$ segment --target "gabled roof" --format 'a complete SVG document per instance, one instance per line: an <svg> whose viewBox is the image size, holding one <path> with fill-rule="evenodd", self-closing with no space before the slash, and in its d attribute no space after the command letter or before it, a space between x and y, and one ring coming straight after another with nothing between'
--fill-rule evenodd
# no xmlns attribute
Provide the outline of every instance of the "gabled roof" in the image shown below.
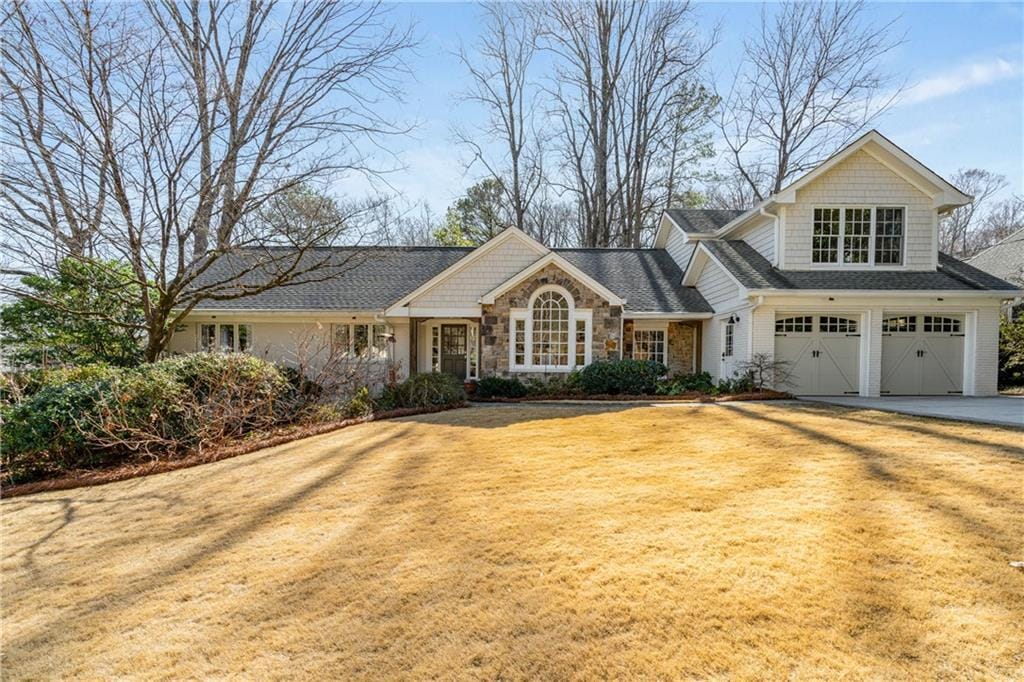
<svg viewBox="0 0 1024 682"><path fill-rule="evenodd" d="M703 240L700 245L743 286L749 290L854 290L877 291L946 291L955 292L1014 291L1017 287L940 252L938 271L914 271L867 269L780 270L772 266L770 262L745 242L738 240Z"/></svg>
<svg viewBox="0 0 1024 682"><path fill-rule="evenodd" d="M496 298L511 289L516 285L549 265L554 265L562 270L603 298L611 305L624 306L627 300L605 287L602 283L583 271L556 252L551 252L515 274L511 277L480 297L480 302L486 304L493 304Z"/></svg>
<svg viewBox="0 0 1024 682"><path fill-rule="evenodd" d="M996 244L987 248L966 261L970 265L1002 279L1011 281L1024 279L1024 227Z"/></svg>
<svg viewBox="0 0 1024 682"><path fill-rule="evenodd" d="M744 210L726 209L703 209L681 208L670 208L664 212L672 222L684 232L689 233L713 233L744 213Z"/></svg>

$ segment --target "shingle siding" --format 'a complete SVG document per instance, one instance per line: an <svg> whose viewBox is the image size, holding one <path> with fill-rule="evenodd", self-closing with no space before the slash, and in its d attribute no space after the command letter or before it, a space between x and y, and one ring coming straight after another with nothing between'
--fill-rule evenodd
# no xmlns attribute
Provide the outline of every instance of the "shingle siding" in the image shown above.
<svg viewBox="0 0 1024 682"><path fill-rule="evenodd" d="M413 299L410 303L411 308L469 307L477 305L480 297L539 259L541 255L520 240L509 240L446 278L430 289Z"/></svg>
<svg viewBox="0 0 1024 682"><path fill-rule="evenodd" d="M933 269L937 246L935 239L935 211L932 207L931 198L863 151L859 151L797 192L797 203L786 207L785 236L785 251L782 267L786 269L806 269L812 267L811 254L813 211L814 207L837 206L906 206L905 229L905 268L913 270Z"/></svg>

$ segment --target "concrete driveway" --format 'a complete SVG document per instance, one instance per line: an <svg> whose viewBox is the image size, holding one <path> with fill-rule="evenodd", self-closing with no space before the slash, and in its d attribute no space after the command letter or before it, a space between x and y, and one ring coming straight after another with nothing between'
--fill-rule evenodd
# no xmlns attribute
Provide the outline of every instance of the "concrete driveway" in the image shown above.
<svg viewBox="0 0 1024 682"><path fill-rule="evenodd" d="M911 415L951 419L962 421L1024 427L1024 396L967 397L963 396L915 396L870 398L854 396L839 396L837 397L818 397L806 399L838 405L902 413Z"/></svg>

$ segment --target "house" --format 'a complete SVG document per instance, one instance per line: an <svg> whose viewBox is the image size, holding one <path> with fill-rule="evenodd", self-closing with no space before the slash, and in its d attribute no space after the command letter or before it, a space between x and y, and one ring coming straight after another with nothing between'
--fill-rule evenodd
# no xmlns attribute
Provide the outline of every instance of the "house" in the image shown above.
<svg viewBox="0 0 1024 682"><path fill-rule="evenodd" d="M949 394L984 395L996 393L998 314L1001 300L1021 293L1015 286L937 251L939 216L972 200L877 132L871 131L831 157L820 166L748 211L669 209L662 217L653 249L549 249L518 230L509 229L477 248L417 247L408 248L342 247L312 255L348 265L337 278L277 288L250 297L207 304L193 311L172 337L172 352L220 349L258 353L286 363L296 355L301 339L315 338L338 353L397 368L399 373L441 371L466 379L495 374L529 376L567 372L596 360L623 357L659 360L675 372L709 371L716 378L729 377L756 353L787 361L794 392L801 394ZM219 260L204 276L226 278L248 258L244 251Z"/></svg>
<svg viewBox="0 0 1024 682"><path fill-rule="evenodd" d="M966 261L970 265L1009 282L1024 286L1024 227L1011 234L999 242L985 249ZM1022 298L1018 296L1004 302L1003 313L1008 316L1013 315L1018 316L1022 314Z"/></svg>

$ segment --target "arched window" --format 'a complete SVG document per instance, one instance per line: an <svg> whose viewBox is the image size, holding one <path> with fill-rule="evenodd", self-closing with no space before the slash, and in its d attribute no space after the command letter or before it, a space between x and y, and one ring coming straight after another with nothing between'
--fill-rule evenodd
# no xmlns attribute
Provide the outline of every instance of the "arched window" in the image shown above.
<svg viewBox="0 0 1024 682"><path fill-rule="evenodd" d="M533 365L558 367L568 365L570 308L565 296L553 289L539 294L532 304L532 333L531 352Z"/></svg>

